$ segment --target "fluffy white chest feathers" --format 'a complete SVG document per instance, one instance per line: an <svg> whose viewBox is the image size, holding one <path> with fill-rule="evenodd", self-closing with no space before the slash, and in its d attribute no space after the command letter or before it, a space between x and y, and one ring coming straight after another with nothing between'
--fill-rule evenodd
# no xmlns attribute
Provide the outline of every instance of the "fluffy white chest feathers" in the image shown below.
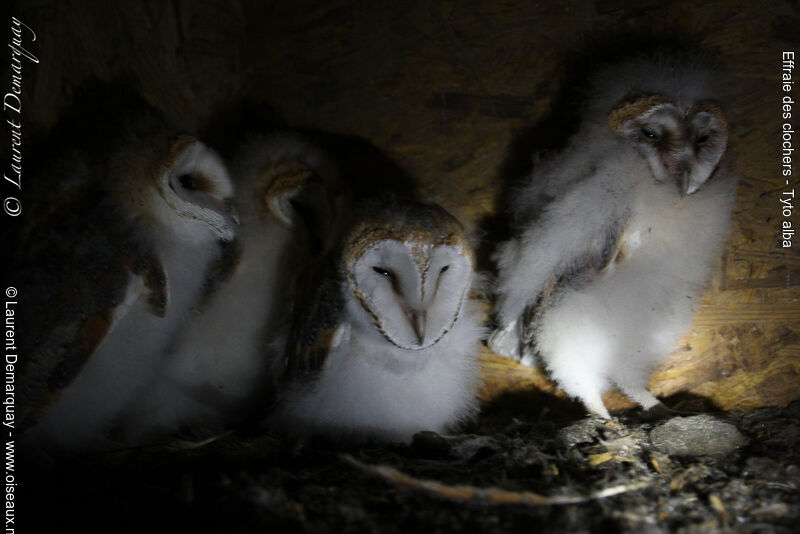
<svg viewBox="0 0 800 534"><path fill-rule="evenodd" d="M145 442L178 433L189 426L205 430L219 430L237 422L239 415L264 380L270 355L266 353L270 338L284 321L285 305L291 291L292 278L280 274L290 271L295 264L293 236L285 229L277 225L254 236L243 236L246 245L235 271L176 335L158 373L150 384L135 411L125 422L125 438L131 442Z"/></svg>
<svg viewBox="0 0 800 534"><path fill-rule="evenodd" d="M353 326L343 324L340 345L331 350L319 375L312 380L294 384L282 397L282 408L272 422L291 434L302 437L320 433L339 439L356 439L373 438L409 442L414 433L424 430L441 432L474 415L477 410L476 392L479 378L479 368L475 353L484 330L479 325L479 316L472 303L466 303L463 316L443 339L429 348L418 350L402 349L353 331Z"/></svg>

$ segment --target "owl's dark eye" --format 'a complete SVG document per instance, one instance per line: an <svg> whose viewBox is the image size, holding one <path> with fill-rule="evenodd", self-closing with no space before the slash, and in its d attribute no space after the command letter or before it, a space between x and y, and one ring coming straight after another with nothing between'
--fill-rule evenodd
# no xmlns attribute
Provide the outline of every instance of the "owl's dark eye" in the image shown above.
<svg viewBox="0 0 800 534"><path fill-rule="evenodd" d="M189 174L183 174L178 177L178 180L181 186L185 189L191 191L197 190L202 188L202 181L196 177Z"/></svg>
<svg viewBox="0 0 800 534"><path fill-rule="evenodd" d="M705 134L700 136L696 139L695 143L699 145L705 144L709 139L709 134Z"/></svg>
<svg viewBox="0 0 800 534"><path fill-rule="evenodd" d="M641 130L642 135L651 140L656 141L660 140L660 135L655 131L647 127L642 127Z"/></svg>
<svg viewBox="0 0 800 534"><path fill-rule="evenodd" d="M377 273L390 279L394 279L394 274L392 271L376 266L375 266L371 269Z"/></svg>
<svg viewBox="0 0 800 534"><path fill-rule="evenodd" d="M311 213L309 209L305 205L294 198L290 198L289 203L294 210L300 218L304 221L311 227L313 227L314 219L313 213Z"/></svg>
<svg viewBox="0 0 800 534"><path fill-rule="evenodd" d="M451 266L447 265L443 267L442 267L440 271L440 275L441 274L445 272L449 269L449 267Z"/></svg>

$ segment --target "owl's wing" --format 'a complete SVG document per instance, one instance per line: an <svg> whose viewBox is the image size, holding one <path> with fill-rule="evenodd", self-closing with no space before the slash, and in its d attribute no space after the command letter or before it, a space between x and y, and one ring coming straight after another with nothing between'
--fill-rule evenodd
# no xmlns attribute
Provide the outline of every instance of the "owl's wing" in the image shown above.
<svg viewBox="0 0 800 534"><path fill-rule="evenodd" d="M22 359L18 383L19 391L18 408L24 423L31 424L40 414L79 373L85 363L122 315L129 274L115 266L100 278L93 280L90 286L70 275L64 276L63 282L72 285L59 288L56 284L40 278L34 281L38 289L29 283L23 283L20 293L26 296L26 307L32 313L26 313L21 322L21 327L27 340L21 347Z"/></svg>
<svg viewBox="0 0 800 534"><path fill-rule="evenodd" d="M549 202L542 210L536 221L530 224L514 239L501 248L496 256L500 273L497 291L499 296L497 310L501 325L505 326L518 319L526 307L534 303L552 277L572 277L600 268L617 243L621 231L629 217L633 179L625 176L621 165L611 160L597 167L594 173L571 186Z"/></svg>
<svg viewBox="0 0 800 534"><path fill-rule="evenodd" d="M628 189L591 175L580 181L574 182L559 195L549 199L538 218L516 238L502 246L495 257L500 269L497 311L498 326L488 340L489 347L497 353L528 363L535 361L533 346L535 333L543 311L547 309L562 288L579 286L607 273L613 264L624 259L623 242L630 215Z"/></svg>
<svg viewBox="0 0 800 534"><path fill-rule="evenodd" d="M201 293L197 303L196 309L201 310L208 302L211 296L215 294L235 271L240 262L242 253L242 247L239 239L234 238L233 240L219 243L221 251L216 260L212 262L206 271L205 276L205 281Z"/></svg>
<svg viewBox="0 0 800 534"><path fill-rule="evenodd" d="M549 278L541 292L537 296L535 301L525 307L519 321L519 350L521 358L531 359L535 357L534 338L538 325L543 313L551 304L561 290L566 287L573 287L587 284L598 277L606 275L614 265L623 262L627 255L624 245L630 215L614 221L606 230L602 247L589 248L579 257L565 269L555 273Z"/></svg>
<svg viewBox="0 0 800 534"><path fill-rule="evenodd" d="M100 192L87 191L68 201L48 216L41 211L35 229L23 232L24 238L17 243L18 261L13 270L21 301L19 321L21 332L17 406L21 424L28 427L77 375L117 322L123 318L134 301L143 298L155 316L164 316L168 303L167 279L162 264L150 248L123 234L123 229L114 223L113 209Z"/></svg>
<svg viewBox="0 0 800 534"><path fill-rule="evenodd" d="M283 381L303 380L311 377L321 369L333 344L341 332L344 309L344 300L342 295L341 281L331 274L337 272L332 267L331 258L326 258L307 269L298 279L296 304L284 355Z"/></svg>

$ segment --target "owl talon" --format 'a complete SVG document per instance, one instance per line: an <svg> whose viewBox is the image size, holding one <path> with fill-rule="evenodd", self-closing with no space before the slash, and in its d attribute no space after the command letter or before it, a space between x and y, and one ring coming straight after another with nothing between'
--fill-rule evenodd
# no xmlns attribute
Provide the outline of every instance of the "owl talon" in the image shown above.
<svg viewBox="0 0 800 534"><path fill-rule="evenodd" d="M520 347L520 340L517 325L517 320L514 320L504 327L496 329L491 335L487 341L488 347L495 353L504 357L512 359L516 361L520 361L525 357L521 354Z"/></svg>

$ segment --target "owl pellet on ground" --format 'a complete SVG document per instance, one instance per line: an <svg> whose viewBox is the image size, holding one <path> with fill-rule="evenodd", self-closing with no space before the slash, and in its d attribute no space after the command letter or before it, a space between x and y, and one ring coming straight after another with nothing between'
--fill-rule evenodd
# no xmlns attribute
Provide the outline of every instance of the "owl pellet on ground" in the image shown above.
<svg viewBox="0 0 800 534"><path fill-rule="evenodd" d="M659 56L635 60L602 70L596 78L581 127L561 152L536 162L534 170L517 191L511 209L518 235L498 248L494 256L499 272L496 313L499 325L488 343L494 351L532 366L538 354L563 389L597 415L609 417L600 394L614 386L646 409L659 403L646 387L651 372L670 352L691 323L695 301L702 292L727 236L737 180L726 154L728 126L721 104L716 72L699 60Z"/></svg>
<svg viewBox="0 0 800 534"><path fill-rule="evenodd" d="M142 400L136 415L127 421L126 431L131 441L140 442L163 438L180 431L217 432L238 423L260 405L269 383L269 362L281 356L290 321L297 275L309 264L313 254L322 252L341 217L344 200L335 166L323 151L293 132L251 136L233 157L230 171L236 187L234 203L239 220L237 243L239 253L232 271L175 337L162 369Z"/></svg>
<svg viewBox="0 0 800 534"><path fill-rule="evenodd" d="M132 114L112 139L103 139L99 150L73 150L50 167L39 183L54 183L51 202L35 206L35 225L23 232L19 254L24 267L19 276L32 304L24 325L29 333L25 365L20 373L21 409L28 430L22 438L46 451L113 448L119 422L138 401L142 387L158 373L172 335L185 323L208 282L207 275L222 257L223 244L233 241L237 227L228 201L234 189L224 163L214 152L192 136L176 134L157 117L148 112Z"/></svg>
<svg viewBox="0 0 800 534"><path fill-rule="evenodd" d="M440 432L475 414L477 407L479 341L483 333L478 309L468 296L474 280L472 248L460 223L438 205L408 202L392 199L366 201L358 206L356 217L333 252L321 260L308 275L305 293L300 296L285 355L276 372L282 376L282 388L267 424L299 439L319 434L335 439L409 441L414 433L426 429Z"/></svg>

